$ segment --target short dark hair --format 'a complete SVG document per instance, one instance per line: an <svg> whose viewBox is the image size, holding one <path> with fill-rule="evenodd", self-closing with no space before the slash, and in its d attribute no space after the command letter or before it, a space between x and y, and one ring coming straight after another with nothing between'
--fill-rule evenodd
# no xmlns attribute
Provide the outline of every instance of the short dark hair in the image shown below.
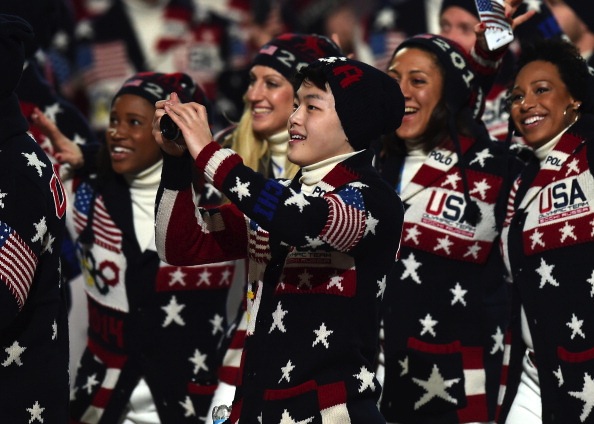
<svg viewBox="0 0 594 424"><path fill-rule="evenodd" d="M556 66L562 80L572 97L582 102L580 110L591 112L594 110L594 103L591 98L594 87L594 78L590 73L587 63L580 53L576 46L564 40L552 38L548 39L538 40L532 43L524 45L520 56L518 60L514 79L516 78L520 70L529 63L536 61L545 61L551 63Z"/></svg>

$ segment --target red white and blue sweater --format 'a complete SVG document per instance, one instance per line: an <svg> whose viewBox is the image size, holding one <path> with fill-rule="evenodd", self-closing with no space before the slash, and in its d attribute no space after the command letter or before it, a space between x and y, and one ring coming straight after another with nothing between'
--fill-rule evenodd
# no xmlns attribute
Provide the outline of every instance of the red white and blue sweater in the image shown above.
<svg viewBox="0 0 594 424"><path fill-rule="evenodd" d="M234 270L233 263L209 264L197 267L183 267L166 264L160 260L155 250L140 248L135 230L130 189L124 178L113 173L97 182L84 181L76 187L74 207L75 229L80 236L78 240L88 302L89 318L88 343L80 363L71 397L71 422L92 423L118 423L125 411L131 394L140 378L144 378L150 389L161 421L165 423L200 423L208 412L211 399L217 385L217 371L222 359L218 347L226 325L226 301ZM145 231L154 231L151 224Z"/></svg>
<svg viewBox="0 0 594 424"><path fill-rule="evenodd" d="M502 236L505 258L511 268L514 300L510 362L506 391L501 418L502 423L516 394L522 370L521 364L526 347L522 337L520 321L520 306L525 310L533 344L535 362L540 385L543 423L594 423L594 265L591 255L594 251L594 116L585 113L577 123L568 129L545 159L541 168L536 160L527 167L514 186Z"/></svg>
<svg viewBox="0 0 594 424"><path fill-rule="evenodd" d="M20 112L17 98L13 96L0 99L0 350L0 420L4 423L64 423L68 422L69 364L67 305L65 287L61 285L60 247L65 229L66 198L56 170L36 141L26 134L27 124Z"/></svg>
<svg viewBox="0 0 594 424"><path fill-rule="evenodd" d="M300 192L299 174L291 181L267 179L243 165L239 156L213 142L200 153L194 164L233 202L215 209L196 208L189 187L191 173L188 158L165 157L162 180L157 199L156 228L157 248L163 260L171 263L186 264L248 258L248 315L246 343L241 362L242 372L231 415L230 422L330 422L385 423L376 405L381 389L374 375L378 345L379 313L387 276L394 264L399 244L403 210L397 195L380 177L371 165L371 152L362 152L340 162L322 179L312 197Z"/></svg>
<svg viewBox="0 0 594 424"><path fill-rule="evenodd" d="M509 186L514 177L505 177L514 163L502 146L485 139L461 138L462 159L450 148L442 147L431 151L412 181L404 187L401 196L406 208L399 261L388 283L384 299L385 375L382 410L389 422L408 423L460 423L492 421L495 416L504 344L503 339L507 326L509 308L504 266L497 245L499 234L496 215L503 215ZM466 204L461 171L466 174L470 198L479 206L481 218L477 225L461 220ZM381 164L382 175L396 187L404 158L393 157Z"/></svg>

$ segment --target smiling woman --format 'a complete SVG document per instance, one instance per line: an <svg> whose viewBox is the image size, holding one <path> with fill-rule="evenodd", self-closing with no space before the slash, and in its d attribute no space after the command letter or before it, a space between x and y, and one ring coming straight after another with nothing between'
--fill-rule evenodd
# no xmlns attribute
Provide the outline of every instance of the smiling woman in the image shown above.
<svg viewBox="0 0 594 424"><path fill-rule="evenodd" d="M511 117L514 127L534 150L534 158L517 180L511 195L502 236L504 258L513 283L514 309L513 313L510 364L501 422L530 424L534 423L573 422L594 423L592 380L594 373L592 326L594 319L592 302L594 235L592 231L594 204L594 80L585 62L574 45L558 40L547 40L531 46L524 46L511 93Z"/></svg>

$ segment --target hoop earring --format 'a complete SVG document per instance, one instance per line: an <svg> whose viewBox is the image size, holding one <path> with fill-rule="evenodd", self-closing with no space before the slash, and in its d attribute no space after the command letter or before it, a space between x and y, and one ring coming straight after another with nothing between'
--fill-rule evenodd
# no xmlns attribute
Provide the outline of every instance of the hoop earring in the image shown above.
<svg viewBox="0 0 594 424"><path fill-rule="evenodd" d="M567 122L569 117L567 112L571 107L575 114L575 115L572 121L568 123L567 124L567 128L568 127L574 124L578 120L580 115L578 111L580 104L577 105L573 104L568 104L563 113L564 120Z"/></svg>

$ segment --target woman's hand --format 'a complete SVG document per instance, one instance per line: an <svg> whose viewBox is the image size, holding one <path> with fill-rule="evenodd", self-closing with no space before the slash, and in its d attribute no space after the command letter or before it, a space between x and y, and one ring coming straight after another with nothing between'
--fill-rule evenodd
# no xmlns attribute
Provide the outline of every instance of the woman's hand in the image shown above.
<svg viewBox="0 0 594 424"><path fill-rule="evenodd" d="M68 164L74 169L80 169L84 164L84 158L80 147L74 142L65 136L58 128L40 109L36 107L31 116L33 122L50 141L54 149L54 157L59 163Z"/></svg>
<svg viewBox="0 0 594 424"><path fill-rule="evenodd" d="M153 122L153 134L157 142L166 153L176 156L180 156L186 148L187 148L194 160L204 147L212 141L212 135L209 124L206 109L203 105L194 102L186 103L181 103L176 93L172 93L169 100L163 100L156 103L156 110ZM168 114L181 131L182 135L182 139L175 142L164 139L160 131L160 119L164 114Z"/></svg>

